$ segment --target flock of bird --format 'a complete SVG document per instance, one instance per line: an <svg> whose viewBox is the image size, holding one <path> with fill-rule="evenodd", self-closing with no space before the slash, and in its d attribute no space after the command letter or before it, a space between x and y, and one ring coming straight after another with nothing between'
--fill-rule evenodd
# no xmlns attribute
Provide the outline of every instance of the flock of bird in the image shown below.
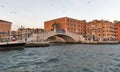
<svg viewBox="0 0 120 72"><path fill-rule="evenodd" d="M1 4L2 3L1 1L0 3L0 8L6 8L4 7L6 6ZM14 11L9 11L10 14L16 14L16 12Z"/></svg>
<svg viewBox="0 0 120 72"><path fill-rule="evenodd" d="M0 1L0 8L5 8L6 6L2 4L1 3L3 2ZM18 13L12 10L8 12L11 14L15 14ZM90 4L92 2L90 1L91 0L87 1L87 4Z"/></svg>

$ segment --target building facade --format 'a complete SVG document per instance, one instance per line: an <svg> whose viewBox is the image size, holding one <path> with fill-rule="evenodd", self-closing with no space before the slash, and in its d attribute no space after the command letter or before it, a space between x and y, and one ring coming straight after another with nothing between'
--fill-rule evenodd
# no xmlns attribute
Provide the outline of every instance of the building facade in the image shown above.
<svg viewBox="0 0 120 72"><path fill-rule="evenodd" d="M115 33L116 35L115 30L115 28L114 23L108 21L104 21L103 26L103 38L106 42L107 39L108 41L111 40L109 41L114 40L116 39Z"/></svg>
<svg viewBox="0 0 120 72"><path fill-rule="evenodd" d="M87 22L84 20L79 20L71 18L65 17L61 18L55 19L48 21L47 20L44 24L44 28L45 32L49 31L53 31L55 30L59 32L59 31L62 32L62 31L65 32L69 31L70 32L82 35L84 36L86 40L97 41L112 41L118 39L120 39L120 33L119 33L120 31L119 24L116 24L117 31L116 32L115 27L114 23L110 22L111 21L101 20L95 20L88 22ZM117 37L116 39L116 34L117 32Z"/></svg>
<svg viewBox="0 0 120 72"><path fill-rule="evenodd" d="M32 34L39 34L43 32L44 32L44 30L40 28L28 28L20 27L22 28L18 28L16 35L17 34L16 36L19 36L16 38L21 39L26 39L32 36L34 35Z"/></svg>
<svg viewBox="0 0 120 72"><path fill-rule="evenodd" d="M8 38L9 38L10 30L11 32L11 27L12 23L4 20L0 20L0 40L2 41Z"/></svg>
<svg viewBox="0 0 120 72"><path fill-rule="evenodd" d="M102 35L103 31L103 28L102 30L103 26L101 23L101 21L95 20L91 22L88 22L86 25L86 39L91 40L97 40L103 38L103 33Z"/></svg>
<svg viewBox="0 0 120 72"><path fill-rule="evenodd" d="M73 19L74 18L62 17L64 18L53 19L55 20L46 21L44 24L44 28L45 32L50 31L54 31L55 30L59 32L67 32L67 31L78 34L83 35L85 35L85 27L86 21L85 20L81 20Z"/></svg>
<svg viewBox="0 0 120 72"><path fill-rule="evenodd" d="M89 24L86 24L86 38L89 40L101 41L105 41L114 40L115 38L115 28L113 23L108 21L100 20L94 20L90 22L87 23Z"/></svg>
<svg viewBox="0 0 120 72"><path fill-rule="evenodd" d="M119 40L120 42L120 21L116 21L118 22L114 22L116 31L116 36L117 40Z"/></svg>

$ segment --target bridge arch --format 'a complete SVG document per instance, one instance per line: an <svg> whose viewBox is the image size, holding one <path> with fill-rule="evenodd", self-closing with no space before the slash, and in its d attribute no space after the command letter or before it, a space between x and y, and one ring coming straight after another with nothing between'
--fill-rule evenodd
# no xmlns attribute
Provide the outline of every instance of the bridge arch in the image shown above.
<svg viewBox="0 0 120 72"><path fill-rule="evenodd" d="M50 36L46 39L47 41L50 37L57 36L65 40L65 42L75 42L74 38L70 37L72 36L61 34L57 34L55 35Z"/></svg>
<svg viewBox="0 0 120 72"><path fill-rule="evenodd" d="M44 41L48 39L50 37L54 36L58 36L62 38L67 42L77 42L84 41L85 40L83 36L81 35L76 34L69 32L56 32L52 31L50 32L46 32L39 34L35 34L31 37L26 40L29 41Z"/></svg>

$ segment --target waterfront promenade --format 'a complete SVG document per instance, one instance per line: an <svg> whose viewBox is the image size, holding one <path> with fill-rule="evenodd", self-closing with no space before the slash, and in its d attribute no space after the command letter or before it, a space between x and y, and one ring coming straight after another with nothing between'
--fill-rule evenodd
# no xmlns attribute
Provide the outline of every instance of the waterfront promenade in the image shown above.
<svg viewBox="0 0 120 72"><path fill-rule="evenodd" d="M26 39L26 47L36 47L45 46L49 46L52 41L53 44L53 41L54 43L59 43L60 42L61 44L61 41L56 41L55 39L55 42L53 40L49 41L48 38L55 36L57 36L62 37L65 41L62 43L67 43L82 44L119 44L119 41L96 41L90 40L92 41L88 40L84 40L86 39L81 35L76 34L69 32L58 32L52 31L50 32L46 32L39 34L34 34L30 37Z"/></svg>

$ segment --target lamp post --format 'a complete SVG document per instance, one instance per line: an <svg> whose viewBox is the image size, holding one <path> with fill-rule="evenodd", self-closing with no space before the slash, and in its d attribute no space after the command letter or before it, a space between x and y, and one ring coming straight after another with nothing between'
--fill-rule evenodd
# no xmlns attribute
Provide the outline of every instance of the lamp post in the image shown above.
<svg viewBox="0 0 120 72"><path fill-rule="evenodd" d="M23 27L21 26L22 27L18 29L18 39L22 40L22 38L23 32L22 34L23 30Z"/></svg>

